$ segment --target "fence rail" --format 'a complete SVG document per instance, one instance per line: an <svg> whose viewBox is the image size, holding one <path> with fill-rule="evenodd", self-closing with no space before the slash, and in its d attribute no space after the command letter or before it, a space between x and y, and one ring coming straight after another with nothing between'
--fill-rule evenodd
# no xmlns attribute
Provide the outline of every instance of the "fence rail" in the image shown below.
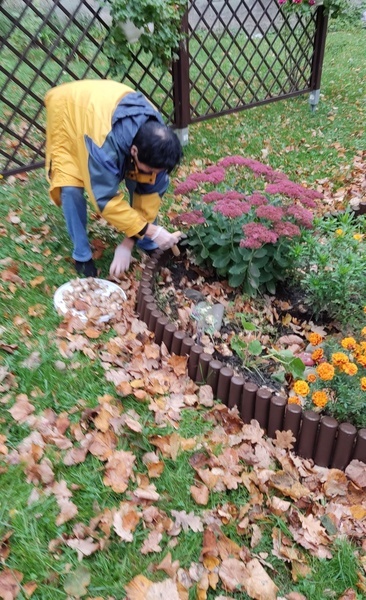
<svg viewBox="0 0 366 600"><path fill-rule="evenodd" d="M322 6L308 18L293 16L289 19L283 15L276 0L188 0L188 9L181 25L187 36L180 48L178 61L174 63L171 72L164 73L152 65L152 58L139 49L123 82L141 91L157 106L167 121L183 132L193 123L319 89L327 25ZM108 10L92 0L42 0L38 3L28 0L5 0L0 5L0 111L2 115L0 126L0 172L4 176L40 167L44 164L45 124L43 98L48 88L73 79L110 77L110 64L102 50L109 34L110 20Z"/></svg>

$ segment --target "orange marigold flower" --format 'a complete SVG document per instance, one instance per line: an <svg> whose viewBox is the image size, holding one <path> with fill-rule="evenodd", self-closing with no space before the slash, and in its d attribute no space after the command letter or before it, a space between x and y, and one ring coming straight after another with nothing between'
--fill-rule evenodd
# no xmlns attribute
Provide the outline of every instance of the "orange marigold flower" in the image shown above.
<svg viewBox="0 0 366 600"><path fill-rule="evenodd" d="M317 348L312 352L311 357L314 362L317 362L323 358L324 354L324 352L322 348Z"/></svg>
<svg viewBox="0 0 366 600"><path fill-rule="evenodd" d="M332 380L334 376L334 366L329 363L325 362L320 364L319 364L316 369L319 376L322 380Z"/></svg>
<svg viewBox="0 0 366 600"><path fill-rule="evenodd" d="M342 339L341 343L342 347L346 349L351 350L356 348L357 344L356 340L352 337L347 337L343 339Z"/></svg>
<svg viewBox="0 0 366 600"><path fill-rule="evenodd" d="M312 346L316 346L320 344L323 340L323 338L317 333L313 332L309 334L308 339L309 341Z"/></svg>
<svg viewBox="0 0 366 600"><path fill-rule="evenodd" d="M288 404L296 404L302 406L302 403L300 399L296 396L290 396L288 399Z"/></svg>
<svg viewBox="0 0 366 600"><path fill-rule="evenodd" d="M362 341L364 342L362 342L358 345L356 346L356 350L364 352L366 351L366 342Z"/></svg>
<svg viewBox="0 0 366 600"><path fill-rule="evenodd" d="M312 396L312 400L315 406L322 408L326 405L328 401L328 397L325 391L316 391Z"/></svg>
<svg viewBox="0 0 366 600"><path fill-rule="evenodd" d="M364 355L357 355L356 358L356 360L361 366L366 367L366 356Z"/></svg>
<svg viewBox="0 0 366 600"><path fill-rule="evenodd" d="M361 389L364 391L366 391L366 377L363 377L360 379Z"/></svg>
<svg viewBox="0 0 366 600"><path fill-rule="evenodd" d="M315 373L309 373L307 376L307 382L310 383L314 383L316 381L317 377Z"/></svg>
<svg viewBox="0 0 366 600"><path fill-rule="evenodd" d="M361 335L366 336L366 327L364 327L361 331Z"/></svg>
<svg viewBox="0 0 366 600"><path fill-rule="evenodd" d="M297 394L304 397L304 396L308 395L309 391L309 385L303 380L299 380L294 383L294 384L293 388L296 393Z"/></svg>
<svg viewBox="0 0 366 600"><path fill-rule="evenodd" d="M342 367L349 362L349 358L345 353L341 352L338 352L331 355L331 361L334 366Z"/></svg>
<svg viewBox="0 0 366 600"><path fill-rule="evenodd" d="M348 375L352 376L356 374L358 372L358 368L356 364L349 362L347 364L343 365L342 370L342 371Z"/></svg>
<svg viewBox="0 0 366 600"><path fill-rule="evenodd" d="M357 233L353 235L353 238L358 241L362 240L363 239L363 235L358 233Z"/></svg>

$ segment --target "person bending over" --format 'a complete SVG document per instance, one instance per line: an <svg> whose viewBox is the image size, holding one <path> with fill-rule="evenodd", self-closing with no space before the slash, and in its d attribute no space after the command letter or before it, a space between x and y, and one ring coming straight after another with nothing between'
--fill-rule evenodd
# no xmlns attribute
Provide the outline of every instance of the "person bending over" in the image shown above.
<svg viewBox="0 0 366 600"><path fill-rule="evenodd" d="M132 250L135 244L147 253L157 248L169 249L179 241L182 234L178 231L171 233L156 224L162 197L169 184L169 174L179 163L182 157L182 148L178 138L172 129L165 125L160 114L144 95L121 83L109 80L82 80L60 85L49 90L45 97L46 117L46 175L50 185L49 191L52 200L63 209L67 230L73 245L73 256L77 273L88 277L97 275L87 232L87 204L85 192L94 209L110 224L126 235L117 247L110 268L110 275L118 278L129 268ZM118 188L123 180L126 186L125 193Z"/></svg>

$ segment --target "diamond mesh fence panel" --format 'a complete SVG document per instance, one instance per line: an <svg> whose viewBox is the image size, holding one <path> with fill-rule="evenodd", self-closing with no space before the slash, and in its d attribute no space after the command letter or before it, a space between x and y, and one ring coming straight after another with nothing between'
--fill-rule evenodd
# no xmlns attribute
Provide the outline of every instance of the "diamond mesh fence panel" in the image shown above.
<svg viewBox="0 0 366 600"><path fill-rule="evenodd" d="M186 52L181 52L181 60L176 63L173 72L180 80L180 87L174 84L172 73L163 73L152 65L152 58L139 48L124 80L126 84L143 92L158 108L169 123L178 124L181 107L185 103L186 124L273 100L308 91L312 74L316 24L315 15L308 20L292 16L290 20L283 17L276 0L190 0L188 4ZM101 0L3 0L0 4L0 166L0 172L6 175L42 166L44 158L45 130L44 95L53 86L76 79L111 77L109 63L102 49L109 33L110 17L106 2Z"/></svg>
<svg viewBox="0 0 366 600"><path fill-rule="evenodd" d="M316 24L315 13L310 19L292 15L290 19L284 17L276 0L233 0L210 2L195 0L190 4L188 30L189 76L191 115L191 122L241 109L310 90Z"/></svg>

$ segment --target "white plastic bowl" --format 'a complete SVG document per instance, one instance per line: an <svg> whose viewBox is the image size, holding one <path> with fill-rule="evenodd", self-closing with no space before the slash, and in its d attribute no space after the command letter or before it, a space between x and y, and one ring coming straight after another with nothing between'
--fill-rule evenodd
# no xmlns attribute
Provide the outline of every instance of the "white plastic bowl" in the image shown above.
<svg viewBox="0 0 366 600"><path fill-rule="evenodd" d="M73 309L67 308L65 303L64 296L65 292L70 292L73 288L73 284L78 280L72 280L60 286L56 291L53 298L55 308L59 315L64 315L69 314L73 316L78 316L83 321L87 321L87 316L85 311L80 311ZM116 284L107 280L95 278L94 280L99 285L98 289L94 291L95 294L102 295L105 297L109 297L114 292L118 292L120 295L123 302L127 300L127 297L124 291ZM98 320L98 322L108 322L112 317L112 315L107 314L101 316ZM80 296L80 300L82 300L82 296Z"/></svg>

